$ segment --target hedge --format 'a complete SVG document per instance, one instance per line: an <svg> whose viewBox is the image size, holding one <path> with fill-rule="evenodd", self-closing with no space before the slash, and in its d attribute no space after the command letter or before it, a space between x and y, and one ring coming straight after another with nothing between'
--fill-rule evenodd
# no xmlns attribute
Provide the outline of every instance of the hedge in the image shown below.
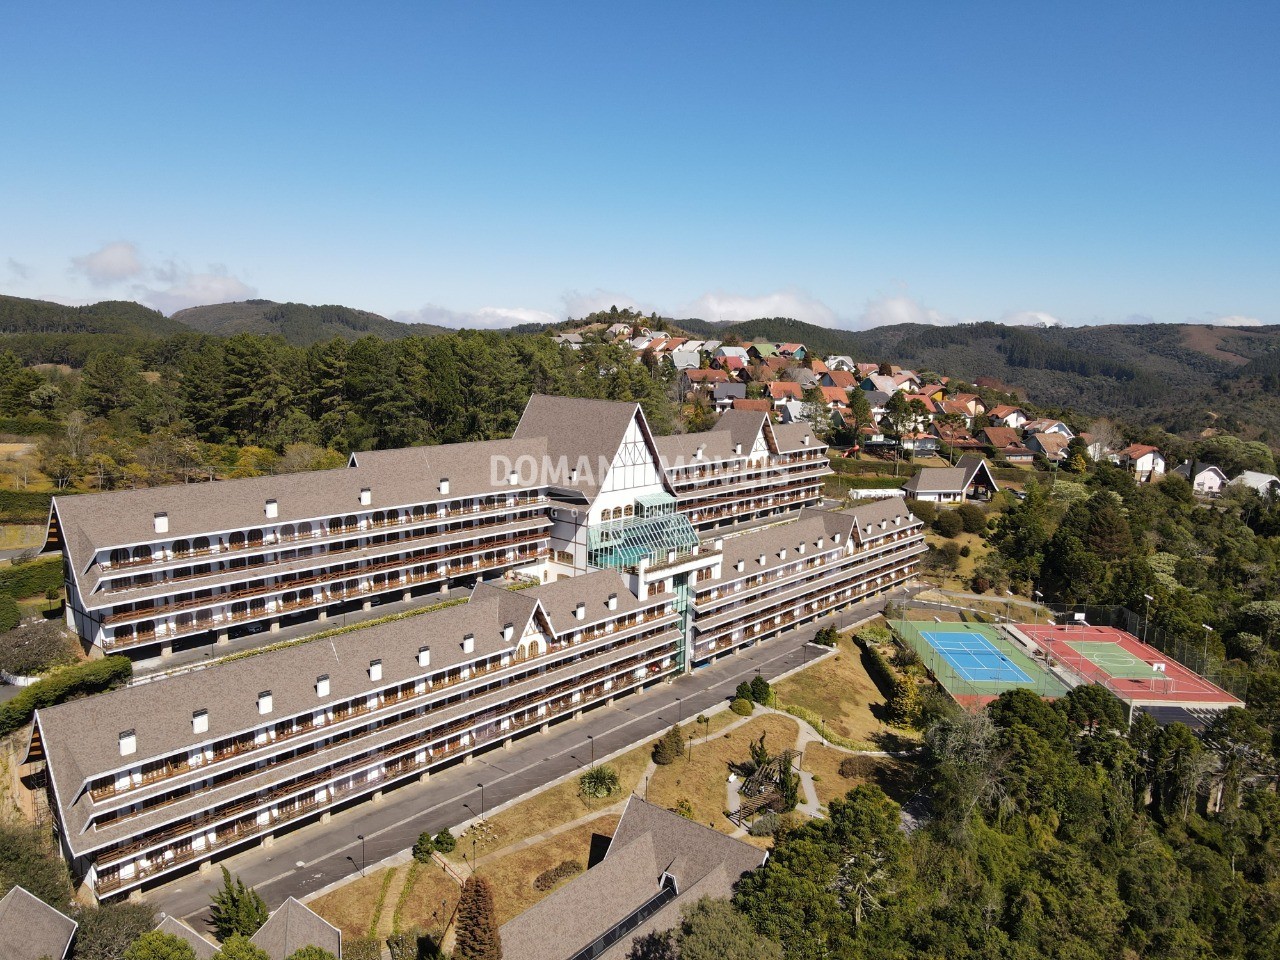
<svg viewBox="0 0 1280 960"><path fill-rule="evenodd" d="M83 662L60 670L24 689L17 696L0 706L0 736L11 733L30 721L36 710L88 695L112 689L125 683L132 677L132 663L127 656L113 655L102 659Z"/></svg>
<svg viewBox="0 0 1280 960"><path fill-rule="evenodd" d="M541 892L546 892L551 890L561 881L582 872L583 868L580 863L567 859L556 866L541 873L534 880L534 888Z"/></svg>
<svg viewBox="0 0 1280 960"><path fill-rule="evenodd" d="M894 468L892 462L880 460L863 461L836 456L829 456L830 465L837 474L850 475L892 475ZM923 466L904 459L897 464L897 471L899 479L904 480L923 469Z"/></svg>
<svg viewBox="0 0 1280 960"><path fill-rule="evenodd" d="M63 585L63 567L61 555L56 555L22 562L0 570L0 593L16 598L43 596L48 589L60 590Z"/></svg>
<svg viewBox="0 0 1280 960"><path fill-rule="evenodd" d="M9 523L44 523L48 518L53 492L18 491L6 490L0 492L0 522Z"/></svg>

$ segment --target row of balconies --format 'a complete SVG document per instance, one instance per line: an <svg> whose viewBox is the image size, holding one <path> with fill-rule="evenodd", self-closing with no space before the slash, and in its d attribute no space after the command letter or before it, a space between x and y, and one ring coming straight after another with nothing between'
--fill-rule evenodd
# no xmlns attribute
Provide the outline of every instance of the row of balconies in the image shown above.
<svg viewBox="0 0 1280 960"><path fill-rule="evenodd" d="M289 579L276 578L274 583L263 581L256 585L193 597L189 599L135 606L109 613L102 618L102 624L107 625L147 618L165 617L188 610L219 606L255 598L264 598L353 577L361 577L408 567L436 564L448 559L474 553L500 551L524 543L549 540L548 534L539 532L496 540L477 541L448 550L399 556L383 561L323 569L317 574Z"/></svg>
<svg viewBox="0 0 1280 960"><path fill-rule="evenodd" d="M452 525L445 529L419 533L394 539L380 539L381 534L374 535L370 542L362 543L357 539L347 543L329 544L330 550L293 558L269 560L270 550L252 557L235 557L231 560L259 560L246 566L221 566L217 569L170 576L146 573L147 581L138 576L105 580L99 589L104 594L118 593L162 584L179 583L211 577L224 577L242 570L248 572L258 567L298 563L314 556L316 563L322 563L332 558L354 553L373 550L381 546L398 548L402 545L453 539L459 536L469 536L495 527L527 525L531 522L541 525L551 526L548 517L535 515L513 519L505 516L477 523Z"/></svg>
<svg viewBox="0 0 1280 960"><path fill-rule="evenodd" d="M817 485L795 493L753 494L731 498L730 503L740 501L749 501L755 498L758 502L735 506L726 505L717 507L697 503L680 505L680 512L685 513L694 525L710 522L729 516L740 518L753 512L809 502L818 499L820 494ZM709 504L717 502L713 499L705 502Z"/></svg>
<svg viewBox="0 0 1280 960"><path fill-rule="evenodd" d="M275 532L266 533L256 528L231 534L232 539L203 547L190 546L184 549L143 547L147 552L142 556L111 559L99 558L99 566L105 570L184 561L189 559L260 548L279 543L322 540L375 528L381 529L484 513L501 512L547 502L547 497L539 495L530 497L503 498L498 502L437 509L437 504L416 513L407 508L395 519L372 520L373 516L397 511L378 511L362 520L353 515L346 518L319 519L282 524ZM192 544L209 540L208 535L176 540L172 544L187 543ZM279 531L303 525L315 528L301 533L283 534Z"/></svg>
<svg viewBox="0 0 1280 960"><path fill-rule="evenodd" d="M259 740L262 730L252 731L214 747L212 760L194 766L189 761L189 749L181 756L162 761L151 771L143 770L140 783L119 787L115 780L90 786L89 792L95 802L140 790L162 780L176 778L194 770L204 773L220 761L272 747L320 728L331 730L347 720L406 701L427 699L461 683L467 683L518 663L527 664L533 661L528 657L503 664L500 658L491 658L479 666L468 666L466 677L461 666L444 672L440 678L429 681L423 691L417 693L411 684L403 684L397 694L379 696L377 706L371 708L367 694L333 707L333 718L323 723L315 723L315 711L294 719L289 729L280 729L287 721L275 725L265 739ZM553 647L544 656L607 636L624 636L627 630L650 623L669 620L672 614L628 617L626 626L612 631L593 631L585 633L578 640ZM630 648L661 635L665 628L648 631L604 648L606 652ZM572 662L563 662L531 671L526 679L550 670L562 670L572 666ZM409 720L419 715L411 712L399 720ZM521 678L515 676L506 682L521 682ZM252 768L243 776L257 772ZM365 731L374 732L385 725ZM150 804L148 810L162 804ZM600 655L598 650L587 657Z"/></svg>
<svg viewBox="0 0 1280 960"><path fill-rule="evenodd" d="M295 778L287 783L276 785L251 796L232 801L215 810L208 811L99 852L98 865L109 865L183 835L209 826L221 833L219 825L247 811L284 799L289 795L340 779L350 773L367 767L380 756L421 749L430 741L448 740L478 724L473 715L455 721L439 730L429 731L369 753ZM525 722L543 722L557 714L582 708L589 698L587 691L599 683L597 696L617 693L650 680L663 669L662 662L670 656L659 653L644 653L543 690L533 692L502 705L502 713L515 714L543 703L548 709ZM624 678L640 666L646 670L646 676L616 689L603 690L603 680ZM435 748L428 748L429 754L423 766L440 762L460 749L455 748L447 754ZM570 695L580 687L577 700ZM99 892L110 892L99 885ZM500 718L496 717L490 722L497 724ZM464 749L473 749L469 742Z"/></svg>

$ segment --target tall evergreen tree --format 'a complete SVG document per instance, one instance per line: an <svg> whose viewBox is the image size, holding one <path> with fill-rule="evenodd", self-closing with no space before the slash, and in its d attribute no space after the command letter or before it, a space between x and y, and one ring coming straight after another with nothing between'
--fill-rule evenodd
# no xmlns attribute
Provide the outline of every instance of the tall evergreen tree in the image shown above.
<svg viewBox="0 0 1280 960"><path fill-rule="evenodd" d="M501 940L494 905L493 891L487 879L473 873L464 883L458 910L457 941L456 956L464 960L502 960Z"/></svg>
<svg viewBox="0 0 1280 960"><path fill-rule="evenodd" d="M261 896L238 877L234 879L224 865L222 869L223 883L221 889L213 895L210 911L210 919L219 940L225 940L236 934L246 937L252 936L268 918L267 907Z"/></svg>

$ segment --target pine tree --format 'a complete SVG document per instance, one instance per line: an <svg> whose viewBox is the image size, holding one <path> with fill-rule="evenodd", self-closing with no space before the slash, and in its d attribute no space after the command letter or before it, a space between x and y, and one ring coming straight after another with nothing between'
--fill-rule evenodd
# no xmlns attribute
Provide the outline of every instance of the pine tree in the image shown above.
<svg viewBox="0 0 1280 960"><path fill-rule="evenodd" d="M212 898L210 919L219 940L225 940L236 934L250 938L268 918L268 912L264 901L254 889L245 885L238 877L233 880L225 865L222 869L223 886Z"/></svg>
<svg viewBox="0 0 1280 960"><path fill-rule="evenodd" d="M681 756L685 748L685 742L684 737L678 727L674 726L654 745L653 759L656 764L667 765L672 763Z"/></svg>
<svg viewBox="0 0 1280 960"><path fill-rule="evenodd" d="M502 960L502 950L498 924L496 919L492 889L487 880L473 873L464 884L458 909L457 944L455 955L463 960Z"/></svg>

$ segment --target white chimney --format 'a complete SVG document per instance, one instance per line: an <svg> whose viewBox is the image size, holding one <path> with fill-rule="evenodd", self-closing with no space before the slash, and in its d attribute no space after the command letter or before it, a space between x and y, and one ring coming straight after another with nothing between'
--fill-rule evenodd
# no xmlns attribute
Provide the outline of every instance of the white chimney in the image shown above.
<svg viewBox="0 0 1280 960"><path fill-rule="evenodd" d="M701 460L703 456L704 445L698 445L695 451L695 459Z"/></svg>
<svg viewBox="0 0 1280 960"><path fill-rule="evenodd" d="M839 531L833 534L832 539L834 544L839 544L841 541L842 535Z"/></svg>
<svg viewBox="0 0 1280 960"><path fill-rule="evenodd" d="M121 756L128 756L134 754L137 748L135 730L131 729L119 734L119 748Z"/></svg>
<svg viewBox="0 0 1280 960"><path fill-rule="evenodd" d="M802 542L796 546L797 554L803 556L806 551L806 544Z"/></svg>
<svg viewBox="0 0 1280 960"><path fill-rule="evenodd" d="M736 443L734 448L735 450L735 454L740 456L742 453L742 443Z"/></svg>
<svg viewBox="0 0 1280 960"><path fill-rule="evenodd" d="M816 548L820 550L824 547L825 543L825 538L820 537L816 542Z"/></svg>
<svg viewBox="0 0 1280 960"><path fill-rule="evenodd" d="M475 648L474 634L469 633L464 636L461 646L463 653L473 653Z"/></svg>
<svg viewBox="0 0 1280 960"><path fill-rule="evenodd" d="M721 536L721 538L716 538L713 543L713 548L715 552L722 552L724 545L724 540Z"/></svg>
<svg viewBox="0 0 1280 960"><path fill-rule="evenodd" d="M739 559L735 564L735 570L740 573L744 571L745 567L745 561Z"/></svg>
<svg viewBox="0 0 1280 960"><path fill-rule="evenodd" d="M758 558L758 562L761 566L765 565L766 561L766 555L763 553L761 553Z"/></svg>
<svg viewBox="0 0 1280 960"><path fill-rule="evenodd" d="M259 692L257 699L258 713L261 715L269 714L273 708L273 700L271 690Z"/></svg>
<svg viewBox="0 0 1280 960"><path fill-rule="evenodd" d="M207 709L201 709L192 712L192 727L193 733L204 733L208 731L209 727L209 717Z"/></svg>
<svg viewBox="0 0 1280 960"><path fill-rule="evenodd" d="M265 500L265 516L269 519L273 519L278 517L278 503L275 498Z"/></svg>
<svg viewBox="0 0 1280 960"><path fill-rule="evenodd" d="M579 602L575 608L574 615L577 620L581 620L585 619L586 606L584 602Z"/></svg>
<svg viewBox="0 0 1280 960"><path fill-rule="evenodd" d="M430 665L430 652L429 647L424 645L419 648L417 656L417 662L419 666L425 667Z"/></svg>
<svg viewBox="0 0 1280 960"><path fill-rule="evenodd" d="M371 681L377 681L382 679L382 659L374 659L369 662L368 674Z"/></svg>
<svg viewBox="0 0 1280 960"><path fill-rule="evenodd" d="M607 600L607 606L609 610L616 610L618 605L618 597L617 593L611 593Z"/></svg>
<svg viewBox="0 0 1280 960"><path fill-rule="evenodd" d="M448 478L442 478L439 483L439 493L443 495L448 495L450 492L450 483Z"/></svg>
<svg viewBox="0 0 1280 960"><path fill-rule="evenodd" d="M508 484L513 486L518 485L519 481L519 474L517 470L513 470L509 473Z"/></svg>
<svg viewBox="0 0 1280 960"><path fill-rule="evenodd" d="M802 440L802 444L809 447L811 438L809 434L805 434Z"/></svg>
<svg viewBox="0 0 1280 960"><path fill-rule="evenodd" d="M778 551L778 559L785 561L787 554L787 548L783 548Z"/></svg>
<svg viewBox="0 0 1280 960"><path fill-rule="evenodd" d="M371 488L361 488L359 499L360 505L367 506L371 505Z"/></svg>
<svg viewBox="0 0 1280 960"><path fill-rule="evenodd" d="M161 534L168 533L169 529L169 520L167 512L156 512L154 515L154 532Z"/></svg>
<svg viewBox="0 0 1280 960"><path fill-rule="evenodd" d="M315 684L316 693L318 697L327 697L330 692L330 678L328 674L317 676Z"/></svg>
<svg viewBox="0 0 1280 960"><path fill-rule="evenodd" d="M504 624L502 634L504 642L510 642L513 636L513 624L509 622Z"/></svg>

